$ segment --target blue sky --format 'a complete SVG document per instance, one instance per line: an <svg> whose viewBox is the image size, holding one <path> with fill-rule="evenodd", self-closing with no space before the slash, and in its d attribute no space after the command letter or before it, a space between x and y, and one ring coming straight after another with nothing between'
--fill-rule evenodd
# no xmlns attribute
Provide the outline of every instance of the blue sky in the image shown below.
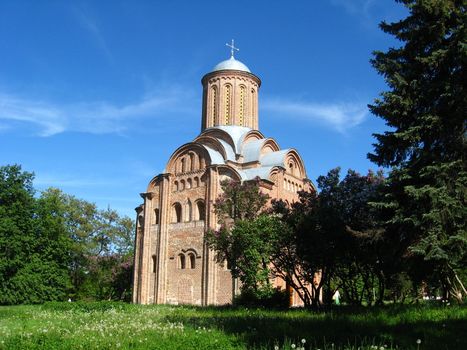
<svg viewBox="0 0 467 350"><path fill-rule="evenodd" d="M231 54L225 44L233 38L241 51L235 56L263 80L259 99L260 129L267 137L274 137L282 148L295 147L306 163L308 177L313 180L337 165L363 172L377 167L365 158L372 149L372 133L385 130L384 123L369 113L366 106L386 88L384 81L370 65L371 52L398 45L393 38L383 33L377 26L381 20L393 21L406 16L405 8L391 0L252 1L26 1L2 0L0 4L0 165L20 163L24 170L36 172L35 187L40 190L53 186L78 197L132 216L150 179L162 171L170 155L179 146L194 139L200 133L201 99L201 77Z"/></svg>

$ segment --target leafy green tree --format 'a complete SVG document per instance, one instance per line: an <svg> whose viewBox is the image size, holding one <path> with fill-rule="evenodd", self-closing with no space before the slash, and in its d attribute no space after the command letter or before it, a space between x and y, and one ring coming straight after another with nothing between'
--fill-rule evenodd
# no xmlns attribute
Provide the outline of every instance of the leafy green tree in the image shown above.
<svg viewBox="0 0 467 350"><path fill-rule="evenodd" d="M0 167L0 304L11 304L24 302L29 291L28 287L24 285L25 280L21 273L34 251L33 218L34 214L34 191L32 182L35 174L27 172L23 172L19 165L13 165Z"/></svg>
<svg viewBox="0 0 467 350"><path fill-rule="evenodd" d="M281 201L273 203L273 211L287 223L287 229L283 229L281 235L276 242L276 249L273 255L274 272L286 280L289 286L293 288L303 300L304 305L319 309L322 296L325 303L329 303L336 288L343 287L343 295L348 302L355 304L374 300L373 289L377 280L384 286L385 276L382 270L386 255L381 253L384 251L383 233L380 227L377 211L371 205L371 201L378 198L379 189L384 182L383 174L370 172L363 176L350 169L345 178L340 181L340 169L336 168L328 172L327 176L320 176L317 181L320 193L300 192L300 200L288 208Z"/></svg>
<svg viewBox="0 0 467 350"><path fill-rule="evenodd" d="M269 296L273 292L271 284L270 258L272 254L274 237L278 236L281 225L280 221L276 218L266 215L263 211L269 197L261 192L257 181L247 182L225 181L221 183L223 193L215 200L214 209L220 226L219 230L207 234L206 239L210 248L216 251L219 262L226 262L230 268L233 278L239 278L241 282L241 289L243 294L250 294L258 298Z"/></svg>
<svg viewBox="0 0 467 350"><path fill-rule="evenodd" d="M386 200L379 205L392 213L387 228L396 235L399 242L406 250L407 264L413 267L411 271L412 279L436 282L442 288L444 299L451 295L459 299L467 293L460 272L467 265L466 194L467 177L466 158L467 153L466 128L467 95L465 90L467 53L466 6L465 0L402 0L410 14L406 18L394 23L381 23L381 29L397 38L401 43L400 47L390 49L386 52L375 51L372 63L378 72L383 75L389 87L370 107L372 113L385 120L390 129L382 134L375 134L377 142L368 158L381 166L392 167L389 177Z"/></svg>
<svg viewBox="0 0 467 350"><path fill-rule="evenodd" d="M70 288L70 282L68 273L70 241L63 223L63 208L60 195L56 190L43 193L39 199L35 200L33 196L34 192L32 184L33 174L22 171L19 165L0 167L0 238L1 242L0 263L0 276L1 282L0 303L5 304L30 303L38 303L50 300L64 300Z"/></svg>

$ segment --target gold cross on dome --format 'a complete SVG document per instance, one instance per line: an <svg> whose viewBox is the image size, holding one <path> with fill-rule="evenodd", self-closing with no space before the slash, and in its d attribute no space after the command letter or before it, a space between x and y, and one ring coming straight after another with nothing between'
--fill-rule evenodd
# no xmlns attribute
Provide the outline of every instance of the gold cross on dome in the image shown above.
<svg viewBox="0 0 467 350"><path fill-rule="evenodd" d="M234 39L232 39L231 42L231 44L226 43L226 47L227 46L231 48L231 58L235 57L234 56L234 50L239 51L239 48L235 47L234 44Z"/></svg>

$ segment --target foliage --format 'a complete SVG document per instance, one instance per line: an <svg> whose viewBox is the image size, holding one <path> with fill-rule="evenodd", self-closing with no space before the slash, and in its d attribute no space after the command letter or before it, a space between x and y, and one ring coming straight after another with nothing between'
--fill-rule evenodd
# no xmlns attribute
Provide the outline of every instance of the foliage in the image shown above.
<svg viewBox="0 0 467 350"><path fill-rule="evenodd" d="M27 281L22 275L30 256L35 252L35 245L33 233L34 193L32 182L34 174L22 171L20 166L14 165L7 167L0 167L0 283L0 304L23 302L30 291Z"/></svg>
<svg viewBox="0 0 467 350"><path fill-rule="evenodd" d="M121 217L112 209L98 210L95 205L66 194L57 189L51 188L44 190L37 199L32 184L34 174L22 171L19 165L0 167L0 258L0 304L39 303L50 300L65 300L69 298L113 299L128 300L131 293L132 237L134 230L132 219Z"/></svg>
<svg viewBox="0 0 467 350"><path fill-rule="evenodd" d="M37 306L16 306L0 307L0 349L176 349L180 348L213 349L274 349L275 345L282 349L291 349L293 344L310 349L373 349L382 347L386 349L417 349L417 338L421 341L419 349L462 349L467 347L467 340L461 336L467 320L467 309L464 305L443 307L426 305L361 308L338 307L327 313L315 313L304 310L270 310L245 308L197 307L154 305L146 306L112 302L86 303L82 302L62 303L55 302Z"/></svg>
<svg viewBox="0 0 467 350"><path fill-rule="evenodd" d="M260 213L268 199L267 195L261 193L258 182L247 182L225 181L221 183L222 193L213 205L220 226L219 230L207 233L206 238L209 247L216 251L219 263L226 261L231 270L233 278L240 278L242 293L249 293L260 299L267 298L274 292L270 282L271 273L269 268L274 239L280 232L280 221L276 218Z"/></svg>
<svg viewBox="0 0 467 350"><path fill-rule="evenodd" d="M0 304L27 303L37 303L46 300L63 300L70 288L68 273L70 239L67 236L63 225L62 210L59 199L54 193L45 193L39 199L35 200L32 182L34 175L30 173L22 171L19 165L0 167L0 237L2 249L0 253L0 278L1 282L0 299Z"/></svg>
<svg viewBox="0 0 467 350"><path fill-rule="evenodd" d="M340 178L340 169L337 168L318 178L319 195L315 193L300 192L300 202L293 204L289 210L281 201L273 203L273 212L280 214L288 229L282 231L282 235L273 259L276 274L281 275L287 282L301 297L306 306L320 307L320 297L324 288L324 303L331 303L331 297L336 289L343 287L344 298L348 303L362 304L364 300L372 302L373 297L371 292L377 279L385 279L382 272L384 243L377 213L370 203L378 197L379 190L384 181L382 174L370 172L363 176L350 169L342 182Z"/></svg>
<svg viewBox="0 0 467 350"><path fill-rule="evenodd" d="M385 120L390 129L383 134L375 134L374 152L368 157L378 165L391 167L385 199L379 206L388 212L387 228L394 236L401 248L406 265L410 267L411 279L417 282L424 280L442 287L445 299L450 295L461 299L467 292L459 276L467 264L466 195L467 175L466 158L467 152L466 125L467 96L465 89L465 65L467 57L466 5L464 0L406 0L401 1L409 10L408 17L394 23L381 23L381 29L397 38L402 43L399 48L391 48L386 52L375 51L372 64L385 79L390 89L382 94L370 107L372 113Z"/></svg>

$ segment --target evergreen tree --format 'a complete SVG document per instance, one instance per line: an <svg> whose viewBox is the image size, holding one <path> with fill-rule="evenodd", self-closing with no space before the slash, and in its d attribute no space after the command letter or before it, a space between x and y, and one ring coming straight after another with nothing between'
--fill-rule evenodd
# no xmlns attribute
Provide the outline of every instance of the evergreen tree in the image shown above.
<svg viewBox="0 0 467 350"><path fill-rule="evenodd" d="M392 212L388 228L397 234L393 241L406 248L406 255L415 264L420 280L438 280L446 298L451 291L458 298L467 293L459 276L460 270L466 266L467 239L466 222L467 215L466 196L467 175L466 158L467 154L466 125L467 97L465 88L467 55L466 0L397 0L406 6L409 12L408 17L394 23L383 22L380 26L383 31L396 37L401 43L400 47L390 49L386 52L375 52L372 64L385 79L390 89L382 94L370 107L372 113L384 119L390 129L383 134L375 134L377 141L374 151L368 158L381 166L392 167L388 182L387 202L381 204L384 209Z"/></svg>

